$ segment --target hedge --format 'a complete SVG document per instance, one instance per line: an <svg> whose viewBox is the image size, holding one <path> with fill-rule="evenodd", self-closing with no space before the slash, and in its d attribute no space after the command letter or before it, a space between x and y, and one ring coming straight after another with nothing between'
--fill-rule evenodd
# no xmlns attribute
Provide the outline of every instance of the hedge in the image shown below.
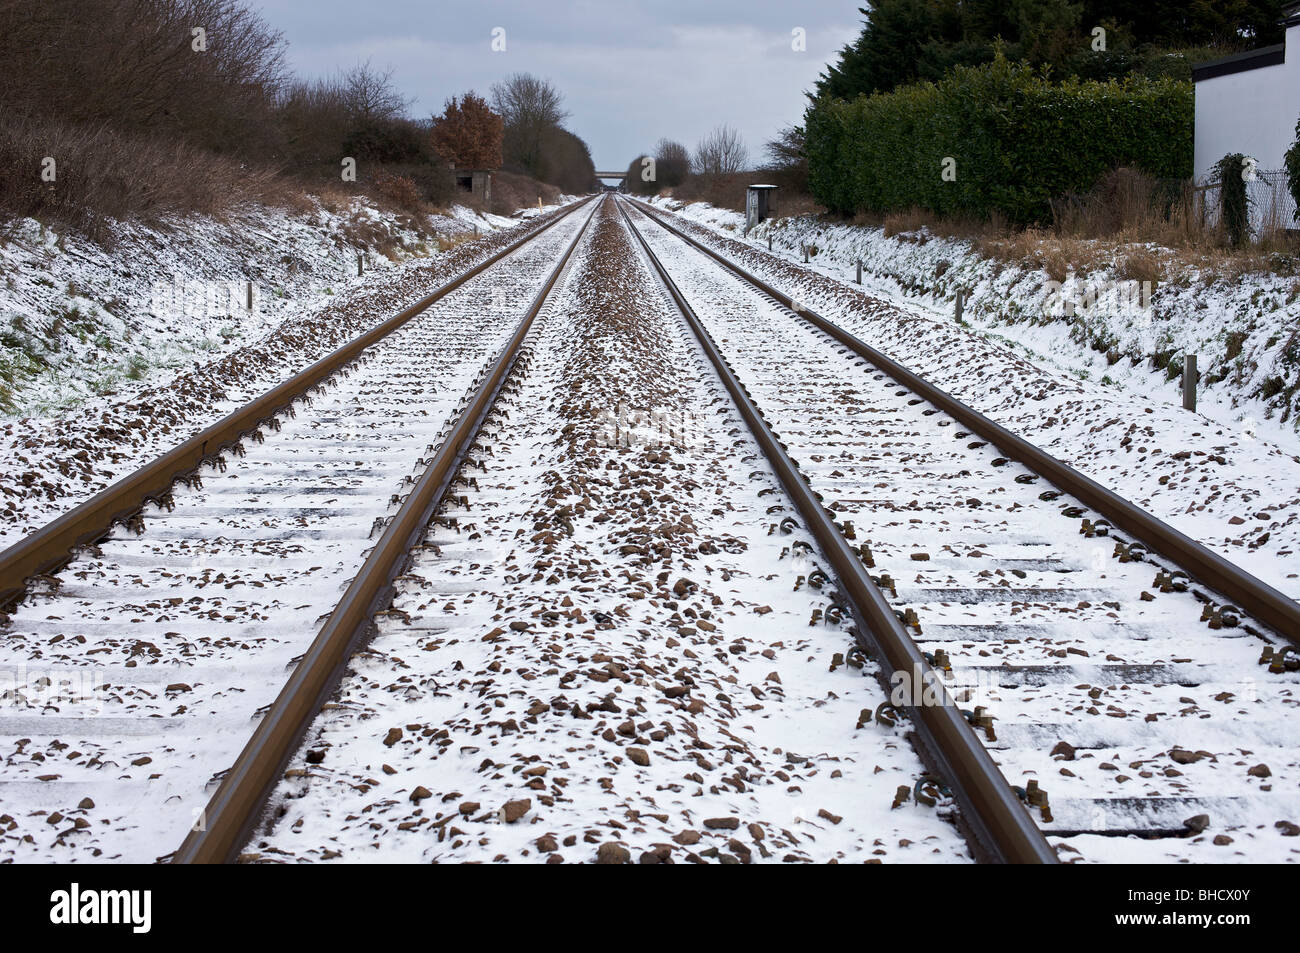
<svg viewBox="0 0 1300 953"><path fill-rule="evenodd" d="M1135 167L1159 178L1188 178L1192 175L1194 104L1190 82L1131 78L1122 82L1068 81L1057 85L1029 68L999 58L983 67L959 67L938 83L923 83L849 101L823 98L812 103L805 117L810 187L817 200L836 213L851 214L858 211L892 212L920 206L938 213L986 217L996 209L1012 222L1026 224L1051 218L1051 198L1089 190L1101 176L1119 166ZM941 174L945 157L955 158L955 181L945 181Z"/></svg>

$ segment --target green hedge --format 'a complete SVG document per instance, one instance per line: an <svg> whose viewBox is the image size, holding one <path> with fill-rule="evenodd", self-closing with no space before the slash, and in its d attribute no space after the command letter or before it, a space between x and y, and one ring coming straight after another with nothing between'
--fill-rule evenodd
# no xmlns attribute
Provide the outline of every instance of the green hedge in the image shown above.
<svg viewBox="0 0 1300 953"><path fill-rule="evenodd" d="M925 83L851 100L818 99L805 114L810 186L816 199L833 211L849 214L859 211L891 212L920 206L941 214L987 216L996 209L1015 223L1049 220L1051 198L1089 190L1102 175L1119 166L1135 167L1159 178L1187 178L1192 175L1194 104L1191 84L1181 81L1132 79L1122 82L1050 82L1032 70L1001 58L983 67L959 67L938 83ZM941 174L944 157L956 159L956 181L944 181Z"/></svg>

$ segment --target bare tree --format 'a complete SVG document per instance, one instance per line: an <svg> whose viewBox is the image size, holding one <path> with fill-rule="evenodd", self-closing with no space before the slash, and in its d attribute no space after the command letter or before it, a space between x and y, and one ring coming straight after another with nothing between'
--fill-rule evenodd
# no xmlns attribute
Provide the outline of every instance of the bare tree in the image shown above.
<svg viewBox="0 0 1300 953"><path fill-rule="evenodd" d="M109 126L120 132L177 135L217 151L252 151L266 143L271 105L284 80L283 39L258 16L236 0L97 0L91 16L83 0L0 0L0 118L26 117ZM193 31L202 28L202 40Z"/></svg>
<svg viewBox="0 0 1300 953"><path fill-rule="evenodd" d="M805 135L802 126L791 125L782 128L774 138L764 145L768 156L773 177L784 187L793 191L807 192L808 178L807 160L805 154Z"/></svg>
<svg viewBox="0 0 1300 953"><path fill-rule="evenodd" d="M393 70L377 71L367 62L354 67L342 75L340 84L346 106L354 123L361 124L386 121L400 117L411 101L399 94L392 84Z"/></svg>
<svg viewBox="0 0 1300 953"><path fill-rule="evenodd" d="M681 184L691 172L691 163L688 151L682 144L662 137L656 145L654 150L658 183L664 187L672 187Z"/></svg>
<svg viewBox="0 0 1300 953"><path fill-rule="evenodd" d="M744 167L748 158L748 151L737 130L725 123L714 128L697 146L694 159L694 170L699 174L706 176L730 175L740 172Z"/></svg>
<svg viewBox="0 0 1300 953"><path fill-rule="evenodd" d="M504 120L503 158L507 167L512 167L536 175L540 168L543 146L569 114L562 108L563 96L547 81L526 73L515 73L503 81L492 85L491 92L493 110Z"/></svg>

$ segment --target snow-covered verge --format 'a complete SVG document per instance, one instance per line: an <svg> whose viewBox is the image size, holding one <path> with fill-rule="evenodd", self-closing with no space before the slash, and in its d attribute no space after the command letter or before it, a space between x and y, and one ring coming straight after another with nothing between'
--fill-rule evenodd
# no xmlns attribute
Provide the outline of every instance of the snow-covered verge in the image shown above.
<svg viewBox="0 0 1300 953"><path fill-rule="evenodd" d="M1089 271L1060 263L1066 270L1055 281L1038 259L1012 263L982 254L970 240L938 237L925 228L888 235L883 228L831 223L809 216L770 219L743 237L744 215L697 202L684 207L669 198L655 203L724 234L766 248L770 237L774 253L802 263L803 249L809 249L809 269L839 279L855 280L857 260L863 262L863 289L912 313L954 321L957 291L964 293L962 320L987 337L1009 343L1033 360L1155 400L1181 405L1182 356L1196 354L1200 376L1198 410L1234 429L1266 436L1298 450L1300 442L1300 277L1253 273L1232 276L1206 268L1180 268L1172 263L1172 252L1152 245L1138 252L1169 274L1168 281L1154 281L1145 288L1127 263L1135 251L1086 242L1090 258L1111 261L1109 267Z"/></svg>
<svg viewBox="0 0 1300 953"><path fill-rule="evenodd" d="M181 367L217 358L265 334L293 313L317 307L357 279L360 255L366 268L390 268L410 258L430 256L478 233L516 224L514 220L457 207L446 214L417 217L388 213L362 197L336 207L306 196L301 210L250 206L221 221L204 215L149 225L139 222L116 223L106 244L51 230L31 218L0 223L0 412L14 416L55 415L95 397L123 397L175 374ZM248 301L248 284L253 288L252 309Z"/></svg>
<svg viewBox="0 0 1300 953"><path fill-rule="evenodd" d="M58 358L24 379L21 403L44 412L0 421L0 547L64 511L435 289L438 285L494 253L558 208L524 210L516 220L458 210L427 223L427 236L359 204L341 215L318 208L301 216L278 211L250 212L244 220L179 222L172 234L136 226L125 228L111 250L35 232L31 242L12 241L0 251L11 284L0 290L0 312L13 308ZM186 313L181 299L153 298L153 285L238 281L241 296L248 273L258 277L252 313L229 301L202 317ZM369 253L366 274L357 277L356 250L347 244L347 234L366 235L371 248L385 247L393 256ZM66 315L51 337L41 332L59 319L60 307ZM6 339L2 359L14 359Z"/></svg>
<svg viewBox="0 0 1300 953"><path fill-rule="evenodd" d="M1087 380L1005 338L956 324L948 312L939 313L878 283L860 290L848 268L832 269L819 253L820 266L803 266L798 248L774 244L774 254L766 250L766 236L753 230L746 242L731 239L737 213L689 206L674 223L992 419L1161 518L1294 598L1300 595L1300 439L1289 427L1256 423L1249 426L1222 417L1223 407L1204 406L1205 413L1187 413L1154 386L1115 386ZM900 244L895 269L907 268L901 259L915 246ZM773 231L809 227L792 222Z"/></svg>

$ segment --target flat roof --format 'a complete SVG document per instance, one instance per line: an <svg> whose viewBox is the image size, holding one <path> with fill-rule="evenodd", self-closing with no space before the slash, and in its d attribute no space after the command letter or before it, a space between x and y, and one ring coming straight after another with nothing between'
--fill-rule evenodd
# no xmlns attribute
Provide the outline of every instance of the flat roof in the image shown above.
<svg viewBox="0 0 1300 953"><path fill-rule="evenodd" d="M1192 65L1193 81L1198 82L1222 76L1285 63L1285 44L1277 44Z"/></svg>

